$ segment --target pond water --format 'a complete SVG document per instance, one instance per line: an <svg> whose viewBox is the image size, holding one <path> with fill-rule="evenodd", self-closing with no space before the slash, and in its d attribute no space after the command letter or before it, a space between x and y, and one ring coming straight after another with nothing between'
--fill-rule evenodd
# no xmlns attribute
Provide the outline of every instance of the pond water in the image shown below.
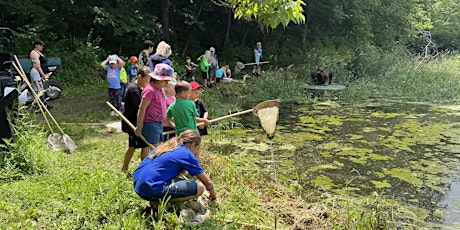
<svg viewBox="0 0 460 230"><path fill-rule="evenodd" d="M244 133L237 133L242 142L230 148L231 143L221 149L223 153L240 149L245 154L262 162L270 162L272 150L275 156L277 178L289 181L297 181L304 187L312 187L326 192L360 195L369 195L376 191L382 196L409 205L427 210L426 219L447 226L460 227L460 163L460 107L439 106L413 103L389 102L370 102L358 106L335 103L320 103L310 104L281 102L279 118L274 139L269 142L259 127L257 119L249 116L243 116L239 122L244 125ZM261 163L262 168L269 168L271 164Z"/></svg>

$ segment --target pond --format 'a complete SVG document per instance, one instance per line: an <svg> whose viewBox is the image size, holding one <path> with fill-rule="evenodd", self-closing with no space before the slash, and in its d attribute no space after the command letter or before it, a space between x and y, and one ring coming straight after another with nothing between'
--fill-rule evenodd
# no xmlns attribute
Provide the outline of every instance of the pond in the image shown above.
<svg viewBox="0 0 460 230"><path fill-rule="evenodd" d="M268 140L259 125L256 117L242 116L240 122L244 128L227 131L241 139L241 143L236 144L235 138L220 149L223 154L239 151L259 162L264 170L275 172L276 178L285 181L297 181L304 187L311 187L325 192L361 195L369 195L375 192L386 198L393 199L406 205L410 205L427 211L426 221L431 221L447 226L460 227L460 173L460 107L452 106L441 106L413 103L369 101L362 105L337 103L333 102L312 104L281 101L280 112L274 140Z"/></svg>

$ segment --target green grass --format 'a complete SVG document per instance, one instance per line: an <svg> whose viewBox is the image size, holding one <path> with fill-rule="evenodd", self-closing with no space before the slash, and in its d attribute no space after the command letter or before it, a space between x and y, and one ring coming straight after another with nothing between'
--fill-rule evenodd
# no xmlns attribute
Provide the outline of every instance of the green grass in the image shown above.
<svg viewBox="0 0 460 230"><path fill-rule="evenodd" d="M158 219L144 216L141 212L147 204L135 194L130 176L120 173L124 152L127 145L127 134L109 132L105 127L86 124L91 122L106 123L119 119L108 116L108 109L105 105L105 82L96 79L94 84L66 89L61 99L52 103L58 105L53 112L59 122L73 123L61 125L66 133L77 143L79 149L73 154L51 151L47 146L46 137L50 134L43 123L35 124L40 115L25 117L19 123L13 148L2 162L2 178L0 182L0 229L201 229L262 229L266 228L291 229L418 229L427 225L423 221L426 214L419 210L409 210L394 202L373 194L367 197L352 197L345 192L339 195L327 194L318 189L301 188L291 181L277 183L269 179L263 169L256 165L258 158L237 152L229 154L218 150L228 148L230 143L241 141L235 136L244 136L245 132L237 118L224 121L210 130L211 135L204 138L202 158L204 166L215 182L219 197L218 207L212 207L213 216L203 224L195 227L180 223L177 216L169 211L164 211ZM206 102L212 118L251 108L261 101L277 98L284 100L346 100L358 102L369 98L411 100L438 103L458 103L458 56L448 58L444 57L414 69L414 62L408 61L396 66L389 66L388 70L377 76L358 77L356 81L350 82L346 74L338 74L336 82L349 85L345 92L325 94L315 98L300 86L310 79L306 67L286 68L264 73L261 79L246 79L245 83L223 84L219 87L205 90L201 98ZM131 173L139 162L138 152L129 166ZM345 67L336 66L337 71L344 71ZM439 76L443 76L443 81L439 81Z"/></svg>

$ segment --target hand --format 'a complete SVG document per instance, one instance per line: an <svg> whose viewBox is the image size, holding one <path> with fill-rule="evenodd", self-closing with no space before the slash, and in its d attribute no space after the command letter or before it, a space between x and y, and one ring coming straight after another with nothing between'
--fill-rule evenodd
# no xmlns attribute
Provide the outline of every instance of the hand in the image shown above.
<svg viewBox="0 0 460 230"><path fill-rule="evenodd" d="M136 127L135 132L136 136L141 136L142 134L142 129L140 129Z"/></svg>
<svg viewBox="0 0 460 230"><path fill-rule="evenodd" d="M203 123L206 125L207 125L211 124L210 120L206 119L205 119Z"/></svg>

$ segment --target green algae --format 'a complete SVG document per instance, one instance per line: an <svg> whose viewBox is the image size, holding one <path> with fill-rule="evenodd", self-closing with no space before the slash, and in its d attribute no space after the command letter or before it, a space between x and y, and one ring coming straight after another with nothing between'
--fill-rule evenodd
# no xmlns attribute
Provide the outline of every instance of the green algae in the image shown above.
<svg viewBox="0 0 460 230"><path fill-rule="evenodd" d="M367 194L377 190L385 195L395 195L390 192L398 189L398 194L391 199L401 201L401 208L411 206L411 204L426 205L428 210L436 205L434 197L446 192L446 185L452 181L453 169L460 170L460 132L458 118L459 114L453 113L448 110L440 111L433 107L411 108L410 106L396 104L377 110L373 107L368 110L354 107L321 105L294 111L299 115L290 117L289 121L281 119L271 146L266 140L266 136L260 129L232 132L227 144L235 145L242 150L237 153L243 155L239 160L250 161L271 161L270 150L277 151L276 161L281 162L275 166L265 163L256 164L270 172L277 169L279 181L296 181L305 188L312 186L320 190L355 195ZM416 218L427 218L432 211L421 209L412 215ZM250 171L254 164L241 164L246 169ZM360 171L359 175L352 175L351 170ZM259 154L264 154L264 157L255 157Z"/></svg>
<svg viewBox="0 0 460 230"><path fill-rule="evenodd" d="M319 189L324 190L329 190L336 186L333 181L330 177L323 175L319 175L321 176L318 176L314 179L311 180L311 183L316 187Z"/></svg>
<svg viewBox="0 0 460 230"><path fill-rule="evenodd" d="M377 112L375 112L370 115L370 116L378 118L393 118L405 116L405 114L397 113L386 113L379 111Z"/></svg>
<svg viewBox="0 0 460 230"><path fill-rule="evenodd" d="M406 182L415 186L419 187L423 185L423 184L422 180L418 177L420 175L418 175L407 168L395 168L391 169L383 169L384 173L398 179Z"/></svg>
<svg viewBox="0 0 460 230"><path fill-rule="evenodd" d="M379 181L371 180L371 183L374 184L375 188L379 189L384 188L388 188L392 187L391 184L386 181L388 180Z"/></svg>
<svg viewBox="0 0 460 230"><path fill-rule="evenodd" d="M374 160L381 160L385 161L391 159L391 157L383 155L372 153L370 155L369 153L369 158L373 159Z"/></svg>

